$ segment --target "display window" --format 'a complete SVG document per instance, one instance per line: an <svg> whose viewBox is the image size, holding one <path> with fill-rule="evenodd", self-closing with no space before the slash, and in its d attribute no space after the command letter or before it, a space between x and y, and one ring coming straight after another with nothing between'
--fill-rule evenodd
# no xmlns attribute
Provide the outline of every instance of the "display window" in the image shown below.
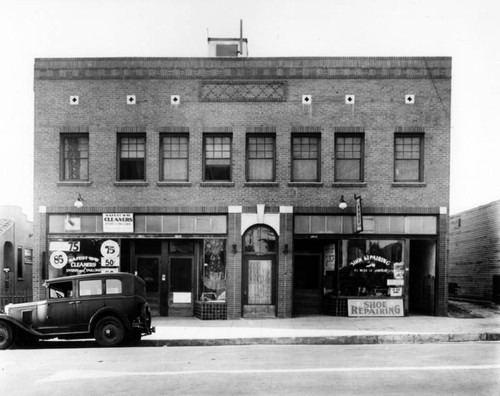
<svg viewBox="0 0 500 396"><path fill-rule="evenodd" d="M201 269L201 291L200 300L205 302L210 301L226 301L226 266L225 243L225 239L212 238L214 239L204 239L204 256L203 265Z"/></svg>
<svg viewBox="0 0 500 396"><path fill-rule="evenodd" d="M348 296L363 296L371 297L394 296L402 296L404 284L404 264L403 260L404 254L403 250L404 244L404 240L377 240L353 239L353 240L342 240L342 256L339 267L339 277L338 281L339 289L339 295Z"/></svg>

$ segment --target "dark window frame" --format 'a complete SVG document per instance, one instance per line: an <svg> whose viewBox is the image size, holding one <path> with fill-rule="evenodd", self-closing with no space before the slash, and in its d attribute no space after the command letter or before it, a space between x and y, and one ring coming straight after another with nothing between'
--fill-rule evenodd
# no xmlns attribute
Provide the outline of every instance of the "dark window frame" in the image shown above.
<svg viewBox="0 0 500 396"><path fill-rule="evenodd" d="M364 133L336 133L334 141L335 165L334 174L335 182L364 182L365 170L364 172L365 154L365 137ZM352 158L339 158L338 153L339 155L338 146L339 148L338 138L357 138L361 139L360 144L360 159ZM340 177L339 172L338 160L350 160L359 162L359 179L344 179Z"/></svg>
<svg viewBox="0 0 500 396"><path fill-rule="evenodd" d="M232 182L233 164L233 138L232 133L203 133L203 148L202 171L202 180L205 182ZM213 179L207 178L207 159L214 159L217 157L211 158L207 158L207 139L211 138L229 138L229 158L221 158L228 161L229 169L229 177L226 179Z"/></svg>
<svg viewBox="0 0 500 396"><path fill-rule="evenodd" d="M90 176L89 177L90 165L90 148L89 146L90 142L88 133L60 133L60 175L59 177L60 181L64 181L68 182L75 181L88 181ZM74 160L79 162L79 165L81 168L82 160L86 160L86 178L81 178L81 172L78 173L80 177L76 178L71 177L71 172L67 171L66 166L66 160L71 160L67 155L66 146L66 142L70 139L79 139L78 148L79 148L78 152L79 154L82 152L81 147L81 143L80 139L86 139L87 145L87 149L86 151L87 157L82 157L80 156Z"/></svg>
<svg viewBox="0 0 500 396"><path fill-rule="evenodd" d="M394 160L393 164L394 168L394 182L398 183L413 182L420 182L420 183L424 181L424 139L425 135L422 133L394 133ZM419 139L419 154L418 158L397 158L398 146L398 139ZM399 178L397 174L398 167L397 166L397 161L412 161L416 159L418 159L419 163L418 168L418 179L407 179ZM398 151L401 152L415 152L413 151ZM410 145L410 147L413 145L413 141ZM408 146L406 143L404 146Z"/></svg>
<svg viewBox="0 0 500 396"><path fill-rule="evenodd" d="M246 182L272 182L276 181L276 133L250 133L252 134L247 134L246 139ZM269 159L267 158L251 158L250 145L250 140L258 138L268 138L272 139L272 176L270 179L250 179L250 161L256 159ZM266 143L263 144L266 146Z"/></svg>
<svg viewBox="0 0 500 396"><path fill-rule="evenodd" d="M305 182L321 182L321 133L292 133L290 142L291 146L291 170L290 168L291 176L291 181L300 183ZM300 158L295 158L294 145L294 139L303 139L305 138L312 138L317 139L317 151L316 166L317 176L315 180L309 179L296 179L296 175L294 175L294 165L295 161L309 160L309 158L304 159Z"/></svg>
<svg viewBox="0 0 500 396"><path fill-rule="evenodd" d="M166 182L185 182L189 181L189 177L190 149L189 145L190 143L190 138L189 133L175 132L171 133L161 133L159 137L160 141L159 143L160 149L160 180ZM185 138L187 141L187 153L185 158L181 157L175 157L165 158L165 147L164 138L169 138L171 137ZM186 179L170 179L166 177L164 170L164 165L165 161L170 159L185 160L186 164Z"/></svg>
<svg viewBox="0 0 500 396"><path fill-rule="evenodd" d="M147 173L146 165L147 153L147 138L146 133L118 133L117 136L117 181L125 181L123 182L137 181L139 182L148 180L146 177ZM143 164L143 178L121 178L122 168L122 159L121 155L122 153L123 139L144 139L144 151L143 149L144 154L142 158ZM134 158L140 158L139 156Z"/></svg>

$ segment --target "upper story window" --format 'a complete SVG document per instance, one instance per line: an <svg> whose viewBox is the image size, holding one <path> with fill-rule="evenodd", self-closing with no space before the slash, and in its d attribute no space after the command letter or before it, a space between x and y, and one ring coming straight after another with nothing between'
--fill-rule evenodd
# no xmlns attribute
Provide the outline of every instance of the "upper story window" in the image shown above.
<svg viewBox="0 0 500 396"><path fill-rule="evenodd" d="M395 182L419 182L423 181L423 135L406 135L404 136L396 134L395 137L395 149L394 178Z"/></svg>
<svg viewBox="0 0 500 396"><path fill-rule="evenodd" d="M362 182L364 177L364 136L360 134L354 135L337 135L335 139L335 181L342 182Z"/></svg>
<svg viewBox="0 0 500 396"><path fill-rule="evenodd" d="M161 136L161 179L164 181L188 181L189 138L186 134L167 134Z"/></svg>
<svg viewBox="0 0 500 396"><path fill-rule="evenodd" d="M303 136L292 136L292 172L291 179L295 182L315 182L320 181L320 136Z"/></svg>
<svg viewBox="0 0 500 396"><path fill-rule="evenodd" d="M145 163L146 141L145 135L118 136L119 150L119 171L118 176L120 181L135 180L146 180L145 171Z"/></svg>
<svg viewBox="0 0 500 396"><path fill-rule="evenodd" d="M64 135L61 135L61 173L60 178L64 181L85 181L89 179L89 138L87 134L78 134Z"/></svg>
<svg viewBox="0 0 500 396"><path fill-rule="evenodd" d="M228 135L204 135L204 161L203 165L204 169L204 181L231 181L232 136Z"/></svg>
<svg viewBox="0 0 500 396"><path fill-rule="evenodd" d="M260 135L258 136L247 136L247 181L252 182L267 182L275 180L275 135Z"/></svg>

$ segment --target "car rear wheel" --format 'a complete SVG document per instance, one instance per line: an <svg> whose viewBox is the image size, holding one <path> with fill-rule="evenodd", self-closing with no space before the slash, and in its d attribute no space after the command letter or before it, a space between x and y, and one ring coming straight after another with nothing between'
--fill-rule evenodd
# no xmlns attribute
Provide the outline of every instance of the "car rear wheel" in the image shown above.
<svg viewBox="0 0 500 396"><path fill-rule="evenodd" d="M0 322L0 350L8 349L13 342L14 340L14 330L13 330L11 325L5 322Z"/></svg>
<svg viewBox="0 0 500 396"><path fill-rule="evenodd" d="M97 342L101 346L108 347L112 347L121 344L123 340L125 335L125 331L123 323L118 319L112 316L108 316L101 319L97 322L94 332L94 336Z"/></svg>

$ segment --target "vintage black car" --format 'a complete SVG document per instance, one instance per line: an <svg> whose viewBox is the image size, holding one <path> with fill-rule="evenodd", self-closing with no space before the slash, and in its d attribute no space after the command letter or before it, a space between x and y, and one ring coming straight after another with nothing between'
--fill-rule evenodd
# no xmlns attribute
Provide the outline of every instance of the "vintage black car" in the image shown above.
<svg viewBox="0 0 500 396"><path fill-rule="evenodd" d="M7 349L15 340L27 343L49 338L72 339L95 338L99 345L109 347L126 343L138 343L143 335L151 334L155 330L151 325L151 311L146 299L146 291L145 282L140 278L130 273L98 273L63 277L47 280L44 284L47 290L47 299L42 301L17 304L9 304L5 306L5 313L0 313L0 349Z"/></svg>

